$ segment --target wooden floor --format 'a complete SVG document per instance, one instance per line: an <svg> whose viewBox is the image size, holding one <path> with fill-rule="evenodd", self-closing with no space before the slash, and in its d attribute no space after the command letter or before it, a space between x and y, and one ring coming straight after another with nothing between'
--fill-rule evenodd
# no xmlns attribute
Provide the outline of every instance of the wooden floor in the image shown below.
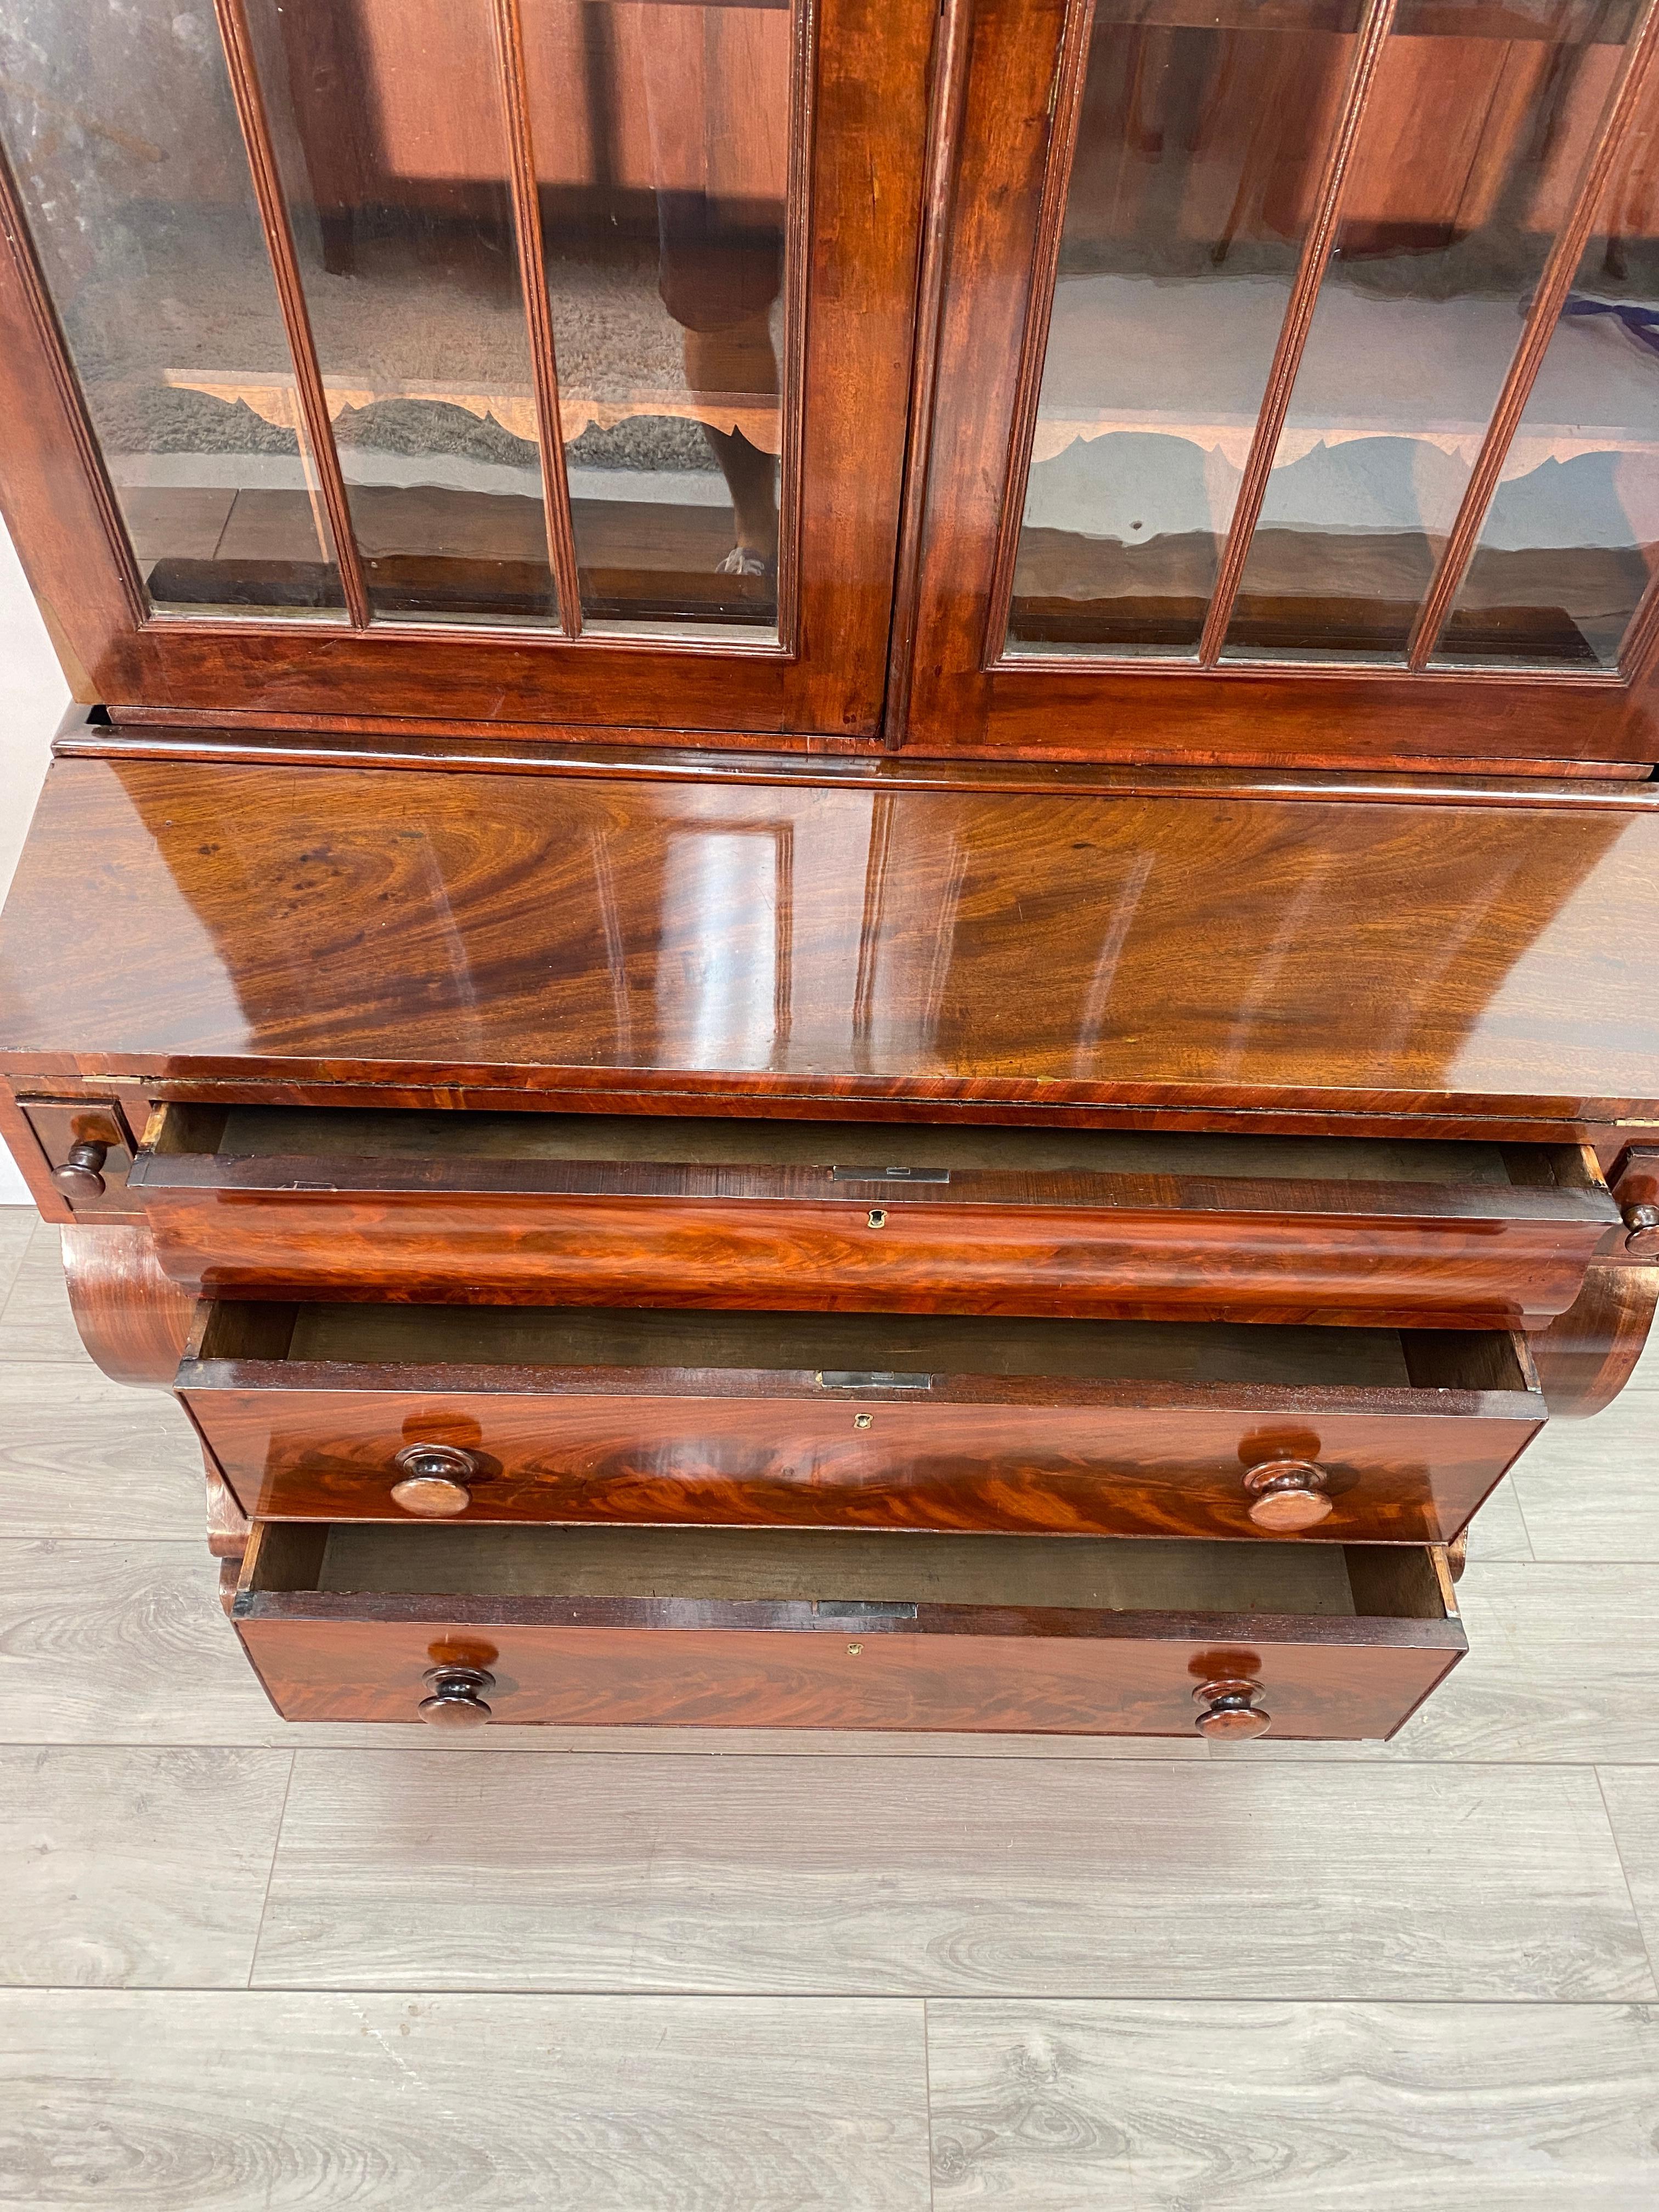
<svg viewBox="0 0 1659 2212"><path fill-rule="evenodd" d="M199 1463L171 1401L108 1386L84 1359L69 1320L52 1233L7 1210L0 1231L0 2205L495 2212L902 2212L988 2204L1034 2212L1653 2212L1659 2175L1659 1360L1607 1417L1550 1435L1481 1516L1462 1591L1474 1650L1443 1692L1390 1747L683 1735L501 1730L447 1744L411 1729L285 1729L235 1651L202 1542Z"/></svg>

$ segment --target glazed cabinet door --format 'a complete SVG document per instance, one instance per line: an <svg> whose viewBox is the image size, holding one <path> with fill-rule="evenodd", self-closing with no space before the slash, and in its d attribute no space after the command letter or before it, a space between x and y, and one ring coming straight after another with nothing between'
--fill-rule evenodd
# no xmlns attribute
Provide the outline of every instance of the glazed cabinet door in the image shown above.
<svg viewBox="0 0 1659 2212"><path fill-rule="evenodd" d="M921 750L1310 765L1459 758L1650 763L1655 555L1659 546L1659 173L1654 9L1634 0L1285 0L1272 7L1135 0L960 0L939 78L930 204L940 212L924 287L927 402L913 427L915 468L927 487L902 595L895 678L908 742Z"/></svg>
<svg viewBox="0 0 1659 2212"><path fill-rule="evenodd" d="M884 685L909 366L933 8L921 0L238 0L182 16L163 1L23 0L0 21L0 387L15 433L0 463L0 495L33 584L86 696L157 716L426 718L849 734L875 730Z"/></svg>

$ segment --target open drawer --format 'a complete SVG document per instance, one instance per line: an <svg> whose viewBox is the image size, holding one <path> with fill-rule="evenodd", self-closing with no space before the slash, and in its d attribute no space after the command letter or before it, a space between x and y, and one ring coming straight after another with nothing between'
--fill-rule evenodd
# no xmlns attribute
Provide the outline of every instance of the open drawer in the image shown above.
<svg viewBox="0 0 1659 2212"><path fill-rule="evenodd" d="M167 1105L153 1116L127 1186L142 1199L168 1273L215 1294L471 1301L483 1285L496 1302L1259 1320L1455 1327L1540 1327L1573 1302L1596 1246L1620 1221L1593 1156L1585 1147L1345 1139L509 1113Z"/></svg>
<svg viewBox="0 0 1659 2212"><path fill-rule="evenodd" d="M1522 1337L1498 1333L823 1314L225 1304L201 1307L177 1385L249 1516L325 1521L355 1517L863 1527L1144 1535L1287 1536L1421 1543L1453 1538L1546 1417Z"/></svg>
<svg viewBox="0 0 1659 2212"><path fill-rule="evenodd" d="M1392 1733L1467 1649L1443 1554L1436 1550L738 1530L412 1528L360 1524L258 1527L246 1557L232 1617L278 1711L291 1720L549 1723L568 1725L769 1726L1231 1736L1366 1737Z"/></svg>

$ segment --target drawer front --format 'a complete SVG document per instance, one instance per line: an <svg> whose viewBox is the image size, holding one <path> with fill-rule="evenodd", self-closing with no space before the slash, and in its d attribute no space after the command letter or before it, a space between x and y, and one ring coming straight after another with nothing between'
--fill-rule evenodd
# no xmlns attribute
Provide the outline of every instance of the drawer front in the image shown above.
<svg viewBox="0 0 1659 2212"><path fill-rule="evenodd" d="M185 1363L181 1393L249 1515L295 1519L401 1518L405 1512L485 1520L961 1529L1437 1542L1454 1537L1542 1422L1542 1400L1523 1390L1360 1390L933 1377L933 1388L823 1386L811 1376L548 1372L538 1389L495 1389L477 1370L434 1387L387 1389L383 1373L343 1389L337 1367L290 1379L281 1363Z"/></svg>
<svg viewBox="0 0 1659 2212"><path fill-rule="evenodd" d="M1540 1327L1572 1303L1596 1246L1619 1227L1619 1215L1589 1157L1577 1146L1421 1146L1436 1178L1412 1181L1412 1147L1309 1139L1053 1137L1040 1132L882 1131L908 1158L884 1170L833 1163L854 1138L833 1125L822 1146L830 1162L533 1157L537 1128L573 1117L449 1115L458 1148L473 1121L520 1123L524 1157L445 1150L440 1126L424 1154L358 1158L331 1133L341 1115L254 1119L270 1143L313 1141L312 1152L210 1149L223 1115L170 1108L156 1117L132 1174L168 1273L212 1294L470 1303L483 1281L497 1302L1302 1321L1352 1325ZM702 1148L743 1151L735 1123ZM929 1168L929 1139L938 1156L971 1164ZM1074 1152L1091 1167L1043 1164ZM1233 1160L1266 1173L1217 1172ZM1470 1154L1466 1179L1446 1155ZM418 1115L421 1133L447 1117Z"/></svg>
<svg viewBox="0 0 1659 2212"><path fill-rule="evenodd" d="M278 1713L289 1721L414 1722L432 1691L431 1673L445 1664L474 1667L495 1677L485 1694L496 1723L603 1727L775 1728L1190 1736L1212 1703L1194 1696L1206 1684L1243 1680L1256 1685L1274 1737L1374 1738L1391 1735L1462 1656L1462 1637L1386 1644L1274 1639L1263 1622L1231 1621L1222 1634L1138 1633L1090 1638L941 1633L863 1621L758 1631L245 1618L235 1625ZM1419 1624L1387 1623L1404 1635Z"/></svg>
<svg viewBox="0 0 1659 2212"><path fill-rule="evenodd" d="M1182 1735L1388 1736L1467 1648L1442 1553L1406 1548L1264 1553L1231 1545L1046 1543L1041 1539L641 1532L307 1529L261 1523L250 1546L232 1616L279 1712L294 1720L925 1729Z"/></svg>

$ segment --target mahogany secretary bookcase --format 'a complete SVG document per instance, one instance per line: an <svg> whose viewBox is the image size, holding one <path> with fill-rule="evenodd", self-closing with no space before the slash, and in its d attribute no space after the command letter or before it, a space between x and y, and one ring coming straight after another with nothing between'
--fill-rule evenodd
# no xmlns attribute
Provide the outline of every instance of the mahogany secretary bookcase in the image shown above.
<svg viewBox="0 0 1659 2212"><path fill-rule="evenodd" d="M1469 1517L1547 1419L1594 1414L1628 1377L1659 1297L1659 0L217 0L214 8L21 0L0 27L0 501L76 694L0 926L0 1125L63 1249L82 1336L106 1374L173 1390L201 1437L226 1609L280 1713L307 1719L1359 1737L1390 1735L1466 1649L1454 1590Z"/></svg>

